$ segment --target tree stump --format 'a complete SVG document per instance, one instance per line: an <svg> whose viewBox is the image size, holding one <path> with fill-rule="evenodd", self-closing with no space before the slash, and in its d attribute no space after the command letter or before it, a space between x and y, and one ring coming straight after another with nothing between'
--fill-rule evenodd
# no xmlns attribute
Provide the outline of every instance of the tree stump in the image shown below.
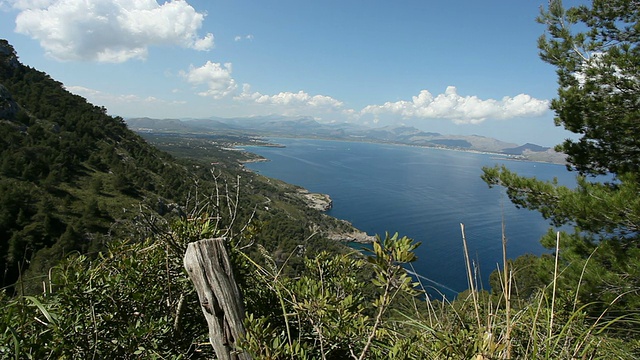
<svg viewBox="0 0 640 360"><path fill-rule="evenodd" d="M208 324L210 341L218 359L227 360L250 360L250 356L236 349L236 342L245 332L243 321L244 317L244 311L241 294L234 278L230 260L226 250L224 238L202 240L188 244L184 259L184 265L196 289L204 315Z"/></svg>

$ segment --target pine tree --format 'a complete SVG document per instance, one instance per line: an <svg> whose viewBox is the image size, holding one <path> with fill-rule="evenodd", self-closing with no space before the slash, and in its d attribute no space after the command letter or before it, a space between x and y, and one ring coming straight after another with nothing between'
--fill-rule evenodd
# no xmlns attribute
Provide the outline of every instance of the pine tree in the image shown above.
<svg viewBox="0 0 640 360"><path fill-rule="evenodd" d="M567 140L555 148L568 154L568 168L578 172L576 188L561 187L555 182L545 182L532 178L521 177L504 167L485 168L483 178L490 186L499 185L505 187L511 200L518 206L537 210L555 225L572 225L575 229L574 233L561 235L560 256L567 268L564 275L566 289L578 293L576 298L584 302L601 302L600 308L591 308L615 314L614 308L625 315L640 305L640 52L638 45L640 38L640 0L593 0L590 6L581 6L565 9L560 0L551 0L547 9L542 11L538 21L546 26L548 32L539 39L540 58L556 67L558 78L558 95L550 107L556 112L555 123L579 135L579 140ZM550 232L543 240L543 244L551 248L555 245L555 234ZM608 177L605 182L595 176L604 174Z"/></svg>

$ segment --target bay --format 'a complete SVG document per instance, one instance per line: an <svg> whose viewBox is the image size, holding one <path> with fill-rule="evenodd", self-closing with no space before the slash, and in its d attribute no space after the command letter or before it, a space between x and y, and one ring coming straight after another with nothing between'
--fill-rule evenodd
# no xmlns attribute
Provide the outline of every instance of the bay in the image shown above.
<svg viewBox="0 0 640 360"><path fill-rule="evenodd" d="M331 216L349 221L358 228L372 235L398 232L423 243L417 250L418 260L413 264L415 272L432 295L451 297L468 288L460 226L464 222L469 252L478 282L487 290L489 274L502 262L501 238L503 217L506 229L508 258L513 258L527 253L538 255L550 251L540 246L539 239L551 226L538 212L515 208L502 188L489 188L480 178L482 166L504 165L521 175L550 180L556 177L561 184L570 185L576 181L563 165L517 161L513 161L498 155L375 143L279 138L269 140L286 147L252 147L248 150L268 158L268 162L249 163L246 167L267 176L306 188L310 191L329 194L333 200L333 208L326 213Z"/></svg>

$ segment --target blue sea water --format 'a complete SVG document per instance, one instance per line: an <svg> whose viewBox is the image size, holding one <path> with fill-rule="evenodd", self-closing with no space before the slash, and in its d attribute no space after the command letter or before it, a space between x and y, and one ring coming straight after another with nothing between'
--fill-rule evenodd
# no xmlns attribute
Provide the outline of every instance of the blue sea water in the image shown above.
<svg viewBox="0 0 640 360"><path fill-rule="evenodd" d="M489 188L480 178L482 166L504 165L521 175L550 180L557 176L560 183L570 185L575 182L574 176L561 165L518 161L495 155L386 144L299 139L271 139L285 148L252 147L248 150L266 157L271 161L247 164L247 167L264 175L302 186L310 191L329 194L333 200L333 208L327 213L337 218L348 220L356 227L372 235L398 232L423 243L417 250L418 260L414 265L415 270L432 294L440 292L449 297L468 288L460 224L464 222L469 252L475 267L478 280L488 290L488 276L502 261L501 239L503 215L506 229L508 257L513 258L526 253L538 255L550 251L539 245L539 239L551 226L537 212L515 208L501 188Z"/></svg>

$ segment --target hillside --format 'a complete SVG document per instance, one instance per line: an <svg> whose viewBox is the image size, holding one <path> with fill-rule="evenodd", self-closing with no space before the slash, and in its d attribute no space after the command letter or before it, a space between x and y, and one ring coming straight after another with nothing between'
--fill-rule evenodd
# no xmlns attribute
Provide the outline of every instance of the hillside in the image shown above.
<svg viewBox="0 0 640 360"><path fill-rule="evenodd" d="M0 235L3 240L0 244L0 267L3 271L2 286L13 284L27 263L31 263L31 269L50 267L50 260L72 251L91 252L101 248L105 235L126 210L138 203L156 204L165 199L177 198L187 190L187 184L180 180L186 177L187 171L184 166L174 162L172 157L150 146L134 133L128 130L122 119L106 116L106 109L89 104L82 98L68 93L62 85L45 74L20 63L12 47L5 40L0 45L0 105L1 162L0 173Z"/></svg>
<svg viewBox="0 0 640 360"><path fill-rule="evenodd" d="M63 85L42 72L21 64L12 46L2 39L0 46L0 267L2 274L0 287L12 286L23 273L23 279L40 287L38 278L66 254L73 252L96 254L110 241L137 233L134 237L146 236L140 219L141 213L148 213L147 217L179 217L189 213L188 204L194 193L212 193L217 186L239 193L236 204L238 225L252 217L256 223L261 222L261 243L269 250L288 254L295 240L286 240L287 235L309 236L312 227L320 229L329 236L354 230L350 225L309 209L303 195L293 186L245 172L239 162L248 159L245 154L224 150L222 145L217 145L206 162L176 158L150 145L136 133L128 129L122 118L108 116L105 108L90 104L83 98L66 91ZM168 126L180 126L180 122L169 122ZM269 211L265 211L264 203L269 203Z"/></svg>

